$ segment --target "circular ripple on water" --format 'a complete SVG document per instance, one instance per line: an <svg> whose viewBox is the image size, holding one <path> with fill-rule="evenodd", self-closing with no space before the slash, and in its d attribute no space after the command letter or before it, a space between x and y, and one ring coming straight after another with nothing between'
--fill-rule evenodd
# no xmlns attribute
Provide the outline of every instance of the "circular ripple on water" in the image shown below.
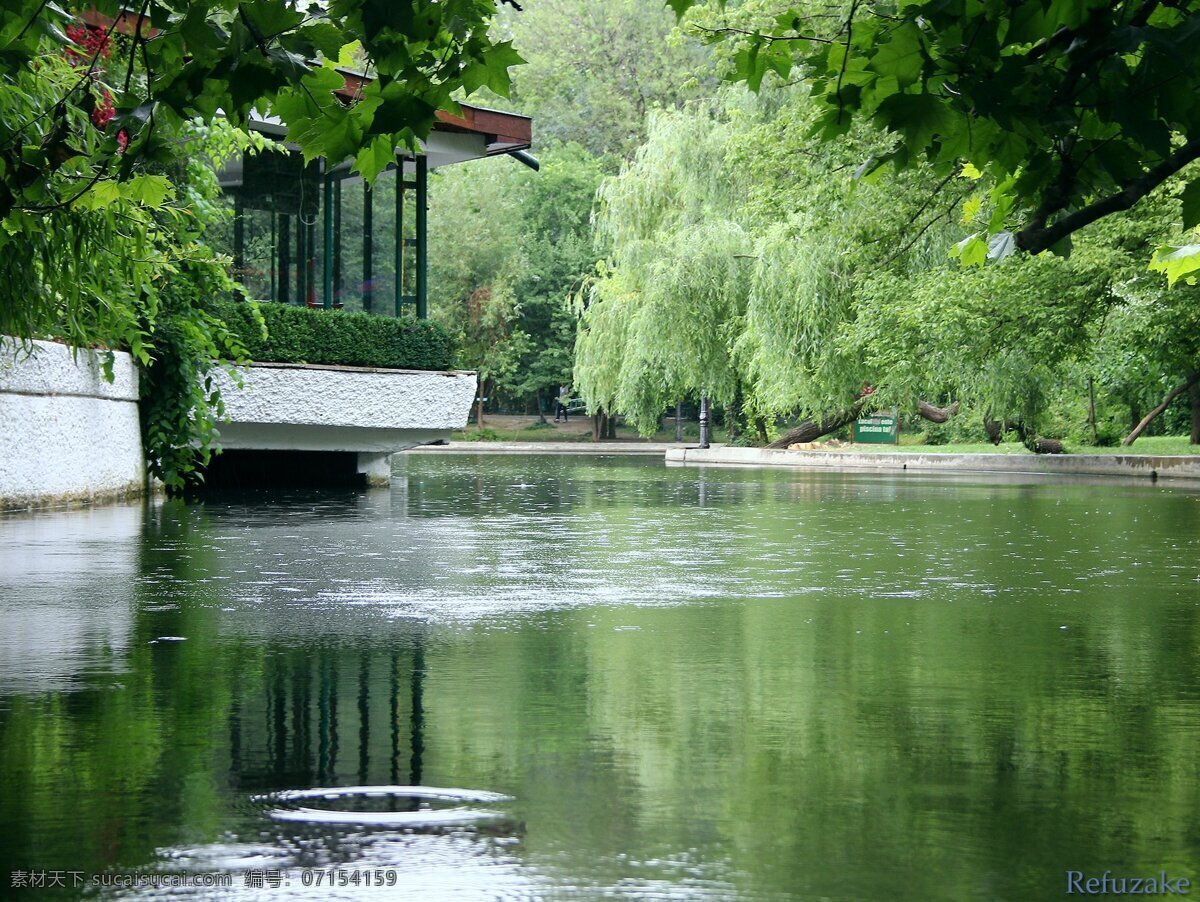
<svg viewBox="0 0 1200 902"><path fill-rule="evenodd" d="M511 801L511 797L495 792L434 787L380 785L288 790L254 796L251 801L266 806L263 813L272 820L318 824L338 824L403 828L415 830L445 827L460 827L506 820L507 815L500 811L480 806ZM296 802L339 802L339 807L319 808L307 807Z"/></svg>

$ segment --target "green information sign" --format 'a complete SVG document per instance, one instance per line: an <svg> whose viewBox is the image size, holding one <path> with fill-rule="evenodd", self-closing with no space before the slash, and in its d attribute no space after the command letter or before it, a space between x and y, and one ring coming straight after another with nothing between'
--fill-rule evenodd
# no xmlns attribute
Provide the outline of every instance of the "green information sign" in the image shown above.
<svg viewBox="0 0 1200 902"><path fill-rule="evenodd" d="M857 443L867 443L898 444L899 423L897 413L893 411L889 413L879 413L856 420L853 429L853 440Z"/></svg>

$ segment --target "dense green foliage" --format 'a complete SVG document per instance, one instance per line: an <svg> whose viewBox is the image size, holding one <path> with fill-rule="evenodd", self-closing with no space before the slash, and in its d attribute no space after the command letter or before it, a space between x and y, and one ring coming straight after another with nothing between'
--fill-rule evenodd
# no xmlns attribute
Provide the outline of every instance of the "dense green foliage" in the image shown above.
<svg viewBox="0 0 1200 902"><path fill-rule="evenodd" d="M74 191L71 201L10 209L0 228L0 331L20 338L59 337L74 345L128 350L143 369L141 426L149 471L173 490L181 487L196 462L206 462L215 445L222 404L205 379L210 366L241 358L245 352L212 313L210 301L235 290L225 262L205 244L205 229L221 215L215 169L232 155L260 144L219 121L210 126L184 122L175 133L174 158L149 162L124 181L102 178L88 181L86 191L68 187L83 162L68 162L41 187L48 202L55 191ZM16 72L11 82L0 79L0 102L12 123L30 117L9 139L38 144L67 138L53 130L67 130L80 153L104 156L112 139L85 110L72 112L69 127L45 114L57 109L61 96L80 80L79 62L47 41L33 67ZM107 76L107 67L93 69L97 81Z"/></svg>
<svg viewBox="0 0 1200 902"><path fill-rule="evenodd" d="M537 173L505 161L482 161L439 173L432 191L430 278L432 315L462 340L461 365L478 371L484 392L494 399L491 404L523 409L527 403L548 403L558 384L571 380L575 319L569 296L595 262L589 216L604 163L577 145L555 146L542 153L542 169Z"/></svg>
<svg viewBox="0 0 1200 902"><path fill-rule="evenodd" d="M248 350L215 312L217 300L235 292L226 261L205 245L205 230L226 216L212 170L232 155L264 144L245 131L252 110L279 118L307 158L352 159L356 170L371 178L394 160L397 144L415 148L434 123L437 111L456 109L453 94L508 91L508 67L520 61L509 43L488 36L496 8L492 0L452 0L413 8L409 15L391 16L356 0L337 0L313 16L282 0L258 0L245 4L145 2L128 12L114 2L51 4L38 0L4 0L0 10L0 331L25 339L55 335L75 345L129 349L144 369L143 431L150 472L177 490L215 448L223 405L209 378L210 368L242 360ZM452 362L446 338L437 329L355 325L333 335L296 340L281 323L280 353L297 359L318 357L363 364L443 368ZM368 65L374 79L350 97L340 63ZM346 346L356 340L384 342L377 352Z"/></svg>
<svg viewBox="0 0 1200 902"><path fill-rule="evenodd" d="M1195 43L1200 31L1200 4L1194 0L1105 0L1005 2L946 2L942 0L850 0L840 3L749 3L731 11L735 21L702 16L697 27L715 39L732 35L738 42L733 75L758 90L769 72L789 78L795 70L811 87L816 113L810 133L824 140L842 140L858 117L900 137L896 145L861 159L863 174L891 160L899 169L928 164L944 177L966 162L990 177L996 212L969 244L972 253L999 258L1017 248L1035 253L1050 248L1066 253L1072 234L1093 221L1127 209L1200 156L1200 69L1195 64ZM1175 278L1200 265L1200 245L1159 249L1164 269ZM1184 228L1200 224L1200 183L1192 183L1181 215ZM696 0L670 0L679 14L693 6Z"/></svg>
<svg viewBox="0 0 1200 902"><path fill-rule="evenodd" d="M599 4L576 0L550 0L501 13L497 26L529 62L513 71L511 98L495 102L534 117L535 152L543 165L538 173L498 159L439 170L430 182L430 303L432 315L462 338L461 365L478 371L488 409L548 410L559 385L571 382L576 316L570 299L596 265L591 219L596 188L643 139L651 110L676 106L708 86L708 55L702 46L676 32L672 15L664 8L633 0Z"/></svg>
<svg viewBox="0 0 1200 902"><path fill-rule="evenodd" d="M747 257L753 248L748 234L735 217L737 181L725 178L724 158L730 135L729 123L718 122L704 106L687 111L661 114L652 119L648 141L618 177L608 179L601 188L597 233L610 258L585 291L583 317L577 348L576 382L590 407L618 410L647 435L657 429L660 412L677 398L706 394L725 405L734 402L739 380L733 363L730 325L745 313L747 287Z"/></svg>
<svg viewBox="0 0 1200 902"><path fill-rule="evenodd" d="M221 123L208 126L190 125L181 147L185 155L167 171L184 205L165 221L176 223L178 244L167 246L172 256L161 262L142 291L156 301L155 307L143 316L139 360L142 366L141 423L148 470L172 492L182 490L218 448L219 424L225 414L222 399L209 377L216 366L228 369L247 358L243 342L222 322L218 302L238 291L225 260L208 245L208 232L229 213L221 203L216 170L231 156L263 145ZM97 340L94 330L88 338Z"/></svg>
<svg viewBox="0 0 1200 902"><path fill-rule="evenodd" d="M260 303L227 301L214 305L214 309L254 362L304 363L424 370L446 370L453 366L457 349L450 335L437 323L409 318L397 319L350 312L315 310L272 302Z"/></svg>
<svg viewBox="0 0 1200 902"><path fill-rule="evenodd" d="M213 368L246 359L246 350L239 336L227 326L214 299L229 289L229 280L223 268L216 266L184 267L162 294L162 303L153 326L153 344L147 348L147 358L143 361L140 410L143 445L149 472L173 492L182 490L200 466L206 465L218 447L219 425L224 415L224 404L211 378Z"/></svg>
<svg viewBox="0 0 1200 902"><path fill-rule="evenodd" d="M554 0L519 13L476 0L431 5L409 20L387 20L348 0L309 20L277 0L236 6L193 4L179 14L151 0L144 9L157 30L59 35L56 8L11 0L26 24L0 26L0 130L5 209L0 237L0 330L133 350L153 391L146 442L154 471L173 485L214 445L221 405L203 375L212 362L263 359L379 366L477 369L491 408L545 410L558 385L573 378L593 411L619 411L646 433L673 402L711 397L734 430L764 436L789 418L892 405L912 413L920 400L961 405L958 421L930 430L935 441L979 439L983 421L1096 441L1119 434L1200 367L1193 288L1165 289L1187 274L1198 209L1187 149L1194 144L1187 39L1196 17L1190 4L868 2L792 8L772 0L697 5L676 29L664 8ZM238 131L253 104L282 118L307 156L349 157L368 176L427 128L455 91L513 104L536 118L541 173L501 159L438 171L431 180L429 297L442 331L264 305L268 339L248 306L212 303L237 294L222 260L204 245L206 229L224 226L209 165L254 144ZM357 97L338 101L339 62L369 66L378 77ZM1075 244L1070 258L1010 253L1044 247L1052 233ZM530 59L509 84L510 39ZM235 126L205 124L220 106ZM734 38L702 49L694 34ZM753 87L712 87L720 74ZM1162 274L1144 269L1157 248Z"/></svg>
<svg viewBox="0 0 1200 902"><path fill-rule="evenodd" d="M871 127L857 126L840 143L811 146L805 136L821 109L804 86L764 88L758 96L730 88L714 102L657 117L635 159L601 187L597 233L608 260L583 297L575 376L590 404L617 409L648 435L672 400L706 394L727 410L733 431L765 431L780 418L895 406L914 413L920 400L961 404L956 424L931 429L958 441L982 440L984 418L1011 423L1028 434L1040 433L1099 441L1096 419L1128 425L1197 366L1194 288L1168 290L1166 277L1145 271L1145 259L1158 242L1178 236L1179 187L1163 186L1135 210L1107 218L1080 232L1073 257L1015 255L980 267L959 267L944 250L996 213L983 178L969 172L947 179L930 166L913 166L894 178L855 178L856 162L886 142ZM1078 398L1089 390L1100 407L1095 417Z"/></svg>
<svg viewBox="0 0 1200 902"><path fill-rule="evenodd" d="M607 0L601 3L578 0L539 0L518 12L503 10L497 21L527 61L512 72L511 107L534 117L539 148L561 143L577 143L594 157L629 156L644 137L648 115L656 108L674 107L712 85L710 56L700 44L674 29L674 18L665 7L643 0Z"/></svg>
<svg viewBox="0 0 1200 902"><path fill-rule="evenodd" d="M161 225L150 213L171 203L176 193L170 171L187 159L180 142L189 128L221 118L242 129L253 110L280 118L307 157L354 158L355 168L371 178L395 160L394 148L427 136L439 109L454 109L454 92L507 92L509 66L520 61L510 45L487 37L496 6L489 0L462 0L422 5L407 16L391 17L355 0L333 2L317 16L308 16L285 0L260 0L245 4L198 2L182 5L145 0L137 14L119 17L103 29L69 25L72 15L92 10L117 15L122 7L109 2L57 4L35 0L3 0L0 30L0 249L5 286L0 296L0 329L25 337L65 322L69 341L92 344L118 334L125 346L135 347L134 321L151 306L145 287L160 274L164 252ZM347 103L334 94L346 86L337 64L342 55L362 60L375 78Z"/></svg>
<svg viewBox="0 0 1200 902"><path fill-rule="evenodd" d="M28 186L30 209L0 208L0 332L24 338L56 334L77 345L102 344L131 349L140 359L147 337L143 323L154 317L157 302L156 281L173 263L195 251L194 236L177 201L175 188L162 173L140 173L123 182L99 181L72 203L59 202L56 192L67 193L78 179L56 174L51 181L64 180L63 185ZM10 178L34 176L10 154L28 147L41 148L68 133L74 150L82 154L103 154L112 140L95 127L87 112L68 106L65 120L55 124L48 114L56 109L62 95L81 79L80 73L66 55L46 43L36 64L0 74L0 146L10 148L9 158L0 161L0 171Z"/></svg>
<svg viewBox="0 0 1200 902"><path fill-rule="evenodd" d="M197 116L207 122L220 114L238 126L245 124L253 109L279 117L308 157L354 158L357 169L372 177L394 160L394 148L427 136L438 110L453 108L452 95L484 88L503 94L509 86L508 67L521 61L508 42L493 41L488 34L497 7L493 0L451 0L408 7L406 14L395 15L361 0L334 0L312 16L286 0L262 0L238 4L208 0L184 4L145 0L134 14L114 21L110 36L124 20L130 34L118 44L80 47L64 32L74 14L90 9L116 16L124 7L108 0L60 5L39 0L3 0L0 30L0 85L6 105L19 102L23 79L36 76L48 41L76 55L109 61L98 73L90 64L73 83L62 86L50 107L5 118L0 133L0 219L14 209L36 209L62 201L80 186L127 181L141 166L174 158L174 135L183 123ZM334 95L345 86L336 66L340 58L365 61L375 77L347 104ZM80 120L89 118L99 102L114 109L103 124L104 140L96 147L78 147ZM33 144L19 138L35 116L48 139Z"/></svg>

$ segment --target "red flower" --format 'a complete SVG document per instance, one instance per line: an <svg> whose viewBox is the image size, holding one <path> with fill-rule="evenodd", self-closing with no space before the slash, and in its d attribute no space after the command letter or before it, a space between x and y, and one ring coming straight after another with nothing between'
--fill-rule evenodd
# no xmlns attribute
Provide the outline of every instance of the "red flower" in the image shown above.
<svg viewBox="0 0 1200 902"><path fill-rule="evenodd" d="M102 98L96 105L91 114L91 119L94 126L98 129L104 130L115 115L115 109L111 95L107 91L102 88Z"/></svg>
<svg viewBox="0 0 1200 902"><path fill-rule="evenodd" d="M98 59L108 59L111 52L111 42L107 33L81 24L69 26L66 30L67 37L80 49L68 48L66 52L71 62L76 65L85 60Z"/></svg>
<svg viewBox="0 0 1200 902"><path fill-rule="evenodd" d="M123 154L127 149L129 142L129 138L127 132L123 129L117 133L118 154Z"/></svg>

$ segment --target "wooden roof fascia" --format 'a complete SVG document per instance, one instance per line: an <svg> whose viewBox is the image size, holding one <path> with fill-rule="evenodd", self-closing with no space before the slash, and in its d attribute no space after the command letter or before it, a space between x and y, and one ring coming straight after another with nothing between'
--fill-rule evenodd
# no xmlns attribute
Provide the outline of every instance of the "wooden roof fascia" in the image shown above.
<svg viewBox="0 0 1200 902"><path fill-rule="evenodd" d="M436 120L435 129L483 135L489 148L489 155L530 148L532 143L532 118L521 114L495 110L460 102L461 116L442 110L435 111ZM374 80L353 70L338 68L337 72L344 78L345 86L334 93L347 102L353 102L361 98L363 89ZM501 145L494 150L490 149L493 145Z"/></svg>

